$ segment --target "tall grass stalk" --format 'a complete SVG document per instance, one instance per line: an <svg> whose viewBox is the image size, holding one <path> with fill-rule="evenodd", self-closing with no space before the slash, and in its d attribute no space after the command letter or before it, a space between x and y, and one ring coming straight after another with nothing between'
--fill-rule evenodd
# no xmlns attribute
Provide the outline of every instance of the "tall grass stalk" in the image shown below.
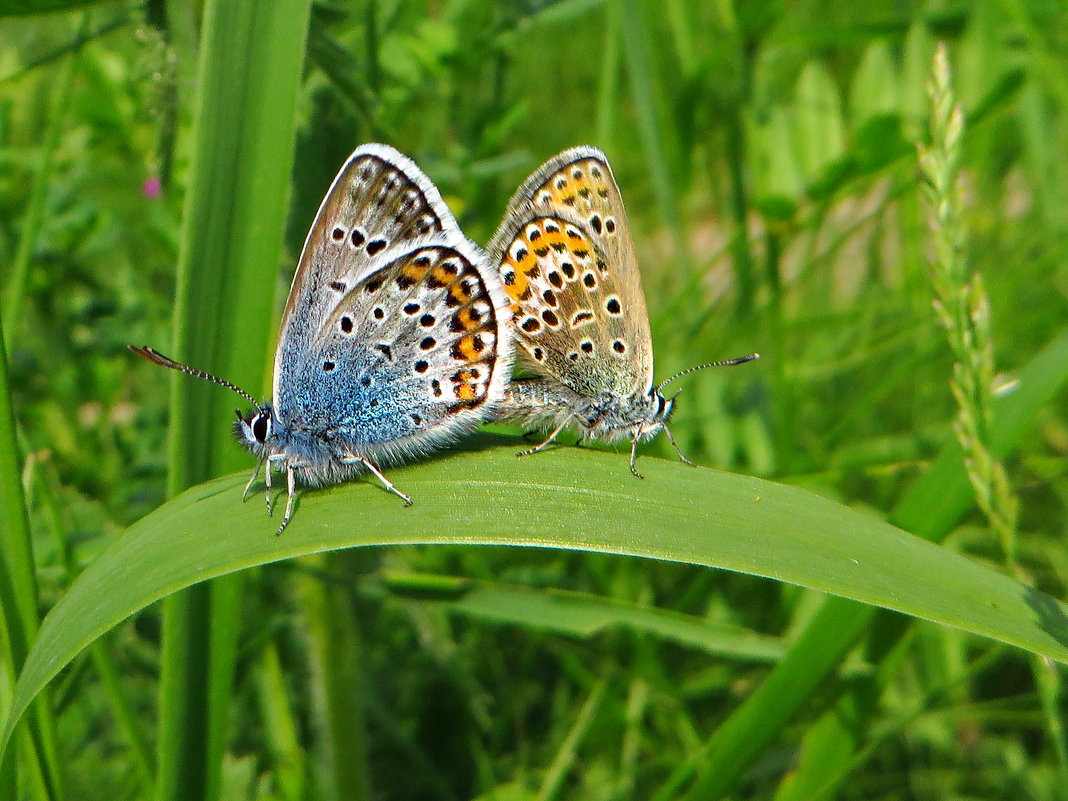
<svg viewBox="0 0 1068 801"><path fill-rule="evenodd" d="M935 293L934 308L956 359L950 384L959 412L953 428L965 454L965 463L978 505L998 537L1007 562L1015 572L1018 505L1003 464L992 455L989 444L993 424L992 401L994 378L994 354L990 328L990 303L980 274L971 270L966 255L966 232L963 225L962 190L959 181L960 147L965 124L962 110L954 96L946 47L938 45L928 86L931 101L930 143L918 143L919 163L924 180L923 188L931 207L931 239L934 253L929 262L931 282Z"/></svg>
<svg viewBox="0 0 1068 801"><path fill-rule="evenodd" d="M867 631L870 641L880 644L877 654L885 654L911 630L910 622L900 616L837 597L829 597L797 633L787 654L748 698L726 720L693 758L678 766L655 799L680 798L677 789L699 772L703 774L683 797L692 801L721 797L732 790L803 705L840 665L842 660ZM888 520L913 534L935 542L942 541L975 500L958 443L951 444L891 510ZM1065 381L1068 335L1055 338L1020 374L1022 392L996 399L993 407L1004 424L993 432L992 452L1000 457L1015 447L1034 414L1053 397ZM837 706L849 706L849 686L839 684Z"/></svg>
<svg viewBox="0 0 1068 801"><path fill-rule="evenodd" d="M282 239L295 131L295 113L310 5L309 0L251 4L238 0L211 0L205 3L196 95L191 179L185 205L179 260L175 314L175 351L178 357L254 390L262 385ZM158 801L191 801L218 797L239 624L240 576L200 585L165 600L158 750ZM248 463L228 439L234 398L207 382L183 380L173 383L169 485L172 493L223 470Z"/></svg>
<svg viewBox="0 0 1068 801"><path fill-rule="evenodd" d="M276 644L271 642L266 645L255 672L255 680L257 700L263 721L267 752L274 764L273 777L279 801L300 801L306 797L307 790L306 771L306 755L300 743L300 734L298 722L290 706L286 677Z"/></svg>
<svg viewBox="0 0 1068 801"><path fill-rule="evenodd" d="M21 478L20 453L9 386L4 330L0 323L0 611L0 615L4 687L1 692L6 714L15 677L20 673L38 627L38 592L27 508ZM59 799L63 797L62 784L55 747L55 729L47 693L35 701L33 714L20 735L21 775L22 790L32 799ZM9 759L0 772L0 797L14 798L15 776Z"/></svg>
<svg viewBox="0 0 1068 801"><path fill-rule="evenodd" d="M993 454L990 444L995 421L993 413L994 349L990 326L990 303L981 274L971 268L966 255L967 233L963 221L963 202L959 176L960 147L965 127L964 114L954 95L947 47L941 42L936 49L928 85L931 104L929 142L917 144L924 191L931 207L931 237L933 252L928 269L935 295L933 305L956 359L949 384L958 408L953 428L963 451L968 477L975 493L976 502L999 541L1009 572L1024 583L1029 579L1017 562L1017 526L1019 505L1003 462ZM1063 779L1068 779L1068 743L1061 713L1063 689L1056 668L1044 660L1031 657L1032 672L1045 714L1046 725Z"/></svg>
<svg viewBox="0 0 1068 801"><path fill-rule="evenodd" d="M578 752L582 742L589 734L596 715L600 708L605 696L608 681L602 678L597 682L589 696L578 711L574 723L546 771L535 801L552 801L559 797L567 773L576 766L579 758Z"/></svg>
<svg viewBox="0 0 1068 801"><path fill-rule="evenodd" d="M27 302L26 293L31 264L44 218L46 202L51 181L55 155L64 132L74 74L74 57L73 53L66 58L55 86L51 103L52 107L44 137L40 147L37 167L22 224L22 228L4 294L3 315L8 337L17 337L21 328L23 311ZM80 36L84 36L86 27L84 17Z"/></svg>
<svg viewBox="0 0 1068 801"><path fill-rule="evenodd" d="M111 705L111 712L123 736L143 797L149 798L154 787L155 775L151 751L128 686L124 681L116 656L118 652L107 638L100 638L89 647L89 655L92 666L102 683L104 692ZM35 502L42 510L60 563L64 571L66 586L76 580L80 567L68 536L70 521L64 519L54 489L61 485L53 464L37 461L31 466L37 489L34 494Z"/></svg>
<svg viewBox="0 0 1068 801"><path fill-rule="evenodd" d="M364 692L362 671L363 651L358 626L345 590L321 578L323 570L341 565L340 554L326 554L306 557L303 564L314 573L294 577L293 586L304 614L310 672L315 677L311 684L313 697L312 714L319 734L315 759L321 797L326 801L360 801L372 797L371 778L367 755L368 745L364 714Z"/></svg>
<svg viewBox="0 0 1068 801"><path fill-rule="evenodd" d="M674 249L673 255L684 275L690 274L690 252L684 234L686 228L681 207L676 197L678 183L673 179L670 159L664 145L667 140L661 120L659 100L662 96L655 79L652 55L651 36L638 0L622 0L617 14L634 107L638 118L638 130L658 207L664 223L670 233Z"/></svg>

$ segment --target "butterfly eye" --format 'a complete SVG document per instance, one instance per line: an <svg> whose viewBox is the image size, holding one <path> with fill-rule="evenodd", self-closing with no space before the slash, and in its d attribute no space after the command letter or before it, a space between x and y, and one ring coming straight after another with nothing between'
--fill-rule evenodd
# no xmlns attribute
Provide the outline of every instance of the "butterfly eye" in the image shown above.
<svg viewBox="0 0 1068 801"><path fill-rule="evenodd" d="M270 433L270 418L266 413L261 412L253 418L251 426L253 434L257 442L264 444Z"/></svg>
<svg viewBox="0 0 1068 801"><path fill-rule="evenodd" d="M659 408L657 419L665 423L672 417L676 403L676 399L679 393L676 393L669 398L665 399L663 395L660 395L658 404Z"/></svg>

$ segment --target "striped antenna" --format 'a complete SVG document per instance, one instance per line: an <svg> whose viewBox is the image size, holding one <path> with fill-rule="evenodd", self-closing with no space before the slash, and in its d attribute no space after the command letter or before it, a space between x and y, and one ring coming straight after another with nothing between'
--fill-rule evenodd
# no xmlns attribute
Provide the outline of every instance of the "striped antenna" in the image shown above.
<svg viewBox="0 0 1068 801"><path fill-rule="evenodd" d="M732 359L703 364L692 367L682 371L668 378L655 387L658 392L662 390L667 384L679 378L700 370L712 367L734 366L746 363L760 358L760 353L754 353L749 355Z"/></svg>
<svg viewBox="0 0 1068 801"><path fill-rule="evenodd" d="M262 411L262 408L255 398L245 391L232 383L206 372L191 367L176 361L147 346L139 346L127 345L129 349L157 365L169 368L210 382L227 388L240 395Z"/></svg>

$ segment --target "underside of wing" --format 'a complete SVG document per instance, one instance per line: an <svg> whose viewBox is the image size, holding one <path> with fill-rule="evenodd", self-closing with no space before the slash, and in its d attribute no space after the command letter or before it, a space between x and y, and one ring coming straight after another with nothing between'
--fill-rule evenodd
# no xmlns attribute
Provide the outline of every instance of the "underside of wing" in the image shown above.
<svg viewBox="0 0 1068 801"><path fill-rule="evenodd" d="M308 235L293 280L284 313L280 342L305 339L315 334L344 293L381 266L383 254L401 243L436 233L457 231L457 224L435 186L411 160L389 146L369 143L357 149L343 166L326 195ZM275 379L277 393L278 365L276 361Z"/></svg>
<svg viewBox="0 0 1068 801"><path fill-rule="evenodd" d="M479 271L485 257L464 239L433 235L386 252L383 266L353 286L339 289L333 312L315 332L307 352L278 351L284 381L275 407L291 426L314 432L315 436L356 454L388 459L410 456L442 442L478 423L502 396L511 368L511 340L499 334L509 315L507 300L491 275L487 278Z"/></svg>
<svg viewBox="0 0 1068 801"><path fill-rule="evenodd" d="M619 191L603 153L592 147L571 148L550 160L523 183L511 199L506 216L489 247L491 257L499 267L502 282L512 302L517 345L526 362L535 372L552 377L585 397L596 397L604 393L625 397L648 388L652 380L652 350L645 302L629 227Z"/></svg>

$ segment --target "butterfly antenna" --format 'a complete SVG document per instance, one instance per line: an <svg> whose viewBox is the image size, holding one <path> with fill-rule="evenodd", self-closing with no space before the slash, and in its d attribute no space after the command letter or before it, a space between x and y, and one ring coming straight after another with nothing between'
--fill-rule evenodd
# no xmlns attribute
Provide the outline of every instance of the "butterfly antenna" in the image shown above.
<svg viewBox="0 0 1068 801"><path fill-rule="evenodd" d="M657 391L661 391L669 383L679 378L697 371L713 367L734 366L746 363L760 358L760 353L754 353L746 356L703 364L688 368L670 377L663 381L656 387Z"/></svg>
<svg viewBox="0 0 1068 801"><path fill-rule="evenodd" d="M150 347L128 345L129 349L157 365L169 368L210 382L230 389L247 400L259 409L261 407L258 401L247 392L232 383L206 372L191 367L176 361L162 354Z"/></svg>

